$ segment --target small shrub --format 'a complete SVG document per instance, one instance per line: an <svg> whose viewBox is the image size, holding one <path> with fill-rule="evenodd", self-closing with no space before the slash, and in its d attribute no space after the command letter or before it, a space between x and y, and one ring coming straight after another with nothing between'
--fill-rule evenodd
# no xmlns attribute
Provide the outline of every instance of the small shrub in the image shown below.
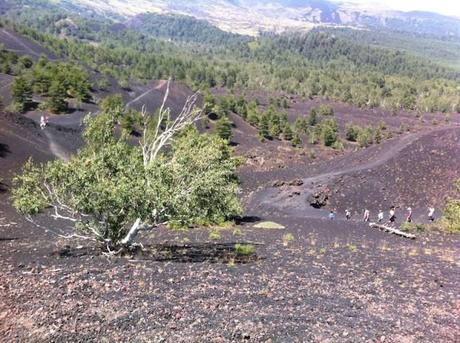
<svg viewBox="0 0 460 343"><path fill-rule="evenodd" d="M308 122L306 118L297 118L295 122L295 131L298 133L307 133L308 126L309 126Z"/></svg>
<svg viewBox="0 0 460 343"><path fill-rule="evenodd" d="M218 240L222 238L221 234L218 230L214 230L210 232L209 237L210 240Z"/></svg>
<svg viewBox="0 0 460 343"><path fill-rule="evenodd" d="M347 244L347 248L352 252L356 252L358 250L356 245L352 244Z"/></svg>
<svg viewBox="0 0 460 343"><path fill-rule="evenodd" d="M310 110L309 115L307 119L307 122L309 126L315 126L318 122L317 116L317 112L314 108Z"/></svg>
<svg viewBox="0 0 460 343"><path fill-rule="evenodd" d="M409 232L421 232L425 231L426 228L425 225L417 223L410 223L406 222L401 225L401 230Z"/></svg>
<svg viewBox="0 0 460 343"><path fill-rule="evenodd" d="M290 124L286 124L283 130L283 136L284 140L291 141L293 138L293 133Z"/></svg>
<svg viewBox="0 0 460 343"><path fill-rule="evenodd" d="M346 124L346 138L347 140L352 142L356 142L359 134L359 129L358 127L351 124Z"/></svg>
<svg viewBox="0 0 460 343"><path fill-rule="evenodd" d="M232 124L230 120L229 120L227 116L222 116L216 123L216 132L218 136L227 141L231 141L230 140L232 136Z"/></svg>
<svg viewBox="0 0 460 343"><path fill-rule="evenodd" d="M375 132L374 138L374 142L377 144L380 144L382 140L383 136L382 138L382 133L379 127Z"/></svg>
<svg viewBox="0 0 460 343"><path fill-rule="evenodd" d="M243 231L239 228L235 228L237 229L234 229L233 234L235 236L242 236L244 235Z"/></svg>
<svg viewBox="0 0 460 343"><path fill-rule="evenodd" d="M452 233L460 233L460 200L449 200L444 210L443 215L440 221L441 228L445 231ZM456 183L458 191L460 191L460 180Z"/></svg>
<svg viewBox="0 0 460 343"><path fill-rule="evenodd" d="M359 132L357 139L358 142L360 147L367 147L373 144L373 133L372 128L362 128L364 129L360 129Z"/></svg>
<svg viewBox="0 0 460 343"><path fill-rule="evenodd" d="M332 116L334 115L334 111L332 107L328 105L322 105L319 107L319 111L320 115L327 116Z"/></svg>
<svg viewBox="0 0 460 343"><path fill-rule="evenodd" d="M302 141L299 134L297 133L295 133L292 140L291 145L294 147L298 147L302 146Z"/></svg>
<svg viewBox="0 0 460 343"><path fill-rule="evenodd" d="M255 253L255 249L254 245L248 244L235 244L235 251L237 254L238 255L243 256L247 256L254 255Z"/></svg>
<svg viewBox="0 0 460 343"><path fill-rule="evenodd" d="M283 243L284 246L288 246L293 240L294 242L294 236L290 233L286 233L288 234L283 235L282 239Z"/></svg>
<svg viewBox="0 0 460 343"><path fill-rule="evenodd" d="M333 143L331 147L335 150L342 151L343 151L345 147L344 146L343 142L342 141L338 139L339 140L337 140Z"/></svg>

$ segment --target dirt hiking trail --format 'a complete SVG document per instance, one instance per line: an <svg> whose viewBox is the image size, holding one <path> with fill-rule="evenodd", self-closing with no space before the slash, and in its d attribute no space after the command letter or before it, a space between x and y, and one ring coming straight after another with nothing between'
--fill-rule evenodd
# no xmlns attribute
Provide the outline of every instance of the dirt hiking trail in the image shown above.
<svg viewBox="0 0 460 343"><path fill-rule="evenodd" d="M460 131L460 127L449 128L443 127L430 130L413 133L385 142L374 148L379 148L379 151L369 151L373 148L358 151L354 157L362 155L367 158L353 166L353 162L340 166L336 171L333 164L328 165L325 169L318 174L302 179L303 184L299 186L286 186L280 187L266 186L252 194L248 202L248 207L251 212L273 216L272 215L290 216L306 218L323 218L327 215L328 211L324 209L318 209L311 207L307 200L316 187L328 185L339 177L353 173L378 168L397 156L404 150L422 138L427 137L434 133L442 131L450 131L455 130ZM346 159L351 161L351 156L347 156Z"/></svg>

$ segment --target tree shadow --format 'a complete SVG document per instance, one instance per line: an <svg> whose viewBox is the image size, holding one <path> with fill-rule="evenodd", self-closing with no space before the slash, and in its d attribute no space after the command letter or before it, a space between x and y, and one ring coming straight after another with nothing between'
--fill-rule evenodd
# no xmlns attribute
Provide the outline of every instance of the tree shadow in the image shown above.
<svg viewBox="0 0 460 343"><path fill-rule="evenodd" d="M257 255L255 250L249 253L241 252L236 248L236 244L245 245L253 245L253 243L201 243L179 244L156 244L140 246L134 246L121 251L120 256L133 260L142 261L168 262L185 263L200 263L204 262L225 264L229 263L240 264L244 264L253 262L263 259ZM102 255L102 250L95 247L84 247L74 248L66 245L65 247L52 253L51 256L62 258L76 258L93 255Z"/></svg>
<svg viewBox="0 0 460 343"><path fill-rule="evenodd" d="M0 193L4 193L8 192L8 186L0 181Z"/></svg>
<svg viewBox="0 0 460 343"><path fill-rule="evenodd" d="M148 260L160 262L195 263L209 262L210 263L228 263L243 264L257 261L261 259L255 251L249 254L241 254L235 247L237 243L195 243L193 244L159 244L140 247L134 247L127 251L124 255L137 260ZM245 243L238 243L244 245Z"/></svg>
<svg viewBox="0 0 460 343"><path fill-rule="evenodd" d="M242 216L244 217L239 217L235 219L235 223L238 225L248 223L255 223L260 221L261 219L260 217L256 216Z"/></svg>
<svg viewBox="0 0 460 343"><path fill-rule="evenodd" d="M1 158L5 158L7 154L10 154L11 152L8 145L6 144L0 143L0 156Z"/></svg>
<svg viewBox="0 0 460 343"><path fill-rule="evenodd" d="M10 237L8 238L0 238L0 242L7 241L14 241L20 239L19 237Z"/></svg>

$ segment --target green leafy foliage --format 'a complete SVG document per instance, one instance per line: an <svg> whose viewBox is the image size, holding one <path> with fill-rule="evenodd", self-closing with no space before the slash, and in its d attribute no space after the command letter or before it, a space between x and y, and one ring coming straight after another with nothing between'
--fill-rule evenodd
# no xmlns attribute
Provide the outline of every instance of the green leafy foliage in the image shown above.
<svg viewBox="0 0 460 343"><path fill-rule="evenodd" d="M367 147L373 144L373 137L374 137L372 128L370 127L366 127L368 128L363 128L359 129L358 135L357 138L357 143L358 141L360 147Z"/></svg>
<svg viewBox="0 0 460 343"><path fill-rule="evenodd" d="M307 122L309 126L314 126L318 123L317 112L314 108L310 110L308 117Z"/></svg>
<svg viewBox="0 0 460 343"><path fill-rule="evenodd" d="M356 142L359 134L360 128L352 124L347 124L346 127L346 139L349 141Z"/></svg>
<svg viewBox="0 0 460 343"><path fill-rule="evenodd" d="M337 129L338 131L337 123L335 119L328 119L321 121L321 122L315 129L317 135L321 138L325 146L332 147L337 140L338 138Z"/></svg>
<svg viewBox="0 0 460 343"><path fill-rule="evenodd" d="M32 88L25 78L21 77L17 77L14 81L12 85L12 97L13 101L16 105L19 111L23 111L27 109L31 105L32 101Z"/></svg>
<svg viewBox="0 0 460 343"><path fill-rule="evenodd" d="M319 108L319 114L325 116L332 116L334 115L334 111L332 107L328 105L321 105Z"/></svg>
<svg viewBox="0 0 460 343"><path fill-rule="evenodd" d="M15 185L13 193L14 205L23 214L33 214L52 206L61 211L66 211L77 218L76 228L95 239L117 246L136 220L154 226L164 222L187 224L208 224L219 223L242 213L237 195L239 191L238 181L235 174L237 164L226 141L216 136L198 133L193 127L182 133L174 140L171 148L146 166L140 146L128 144L123 137L118 137L114 132L119 118L112 112L104 112L95 117L88 116L85 120L86 128L84 134L86 146L68 161L56 160L43 165L34 165L31 161L26 164L22 173L15 178Z"/></svg>
<svg viewBox="0 0 460 343"><path fill-rule="evenodd" d="M443 215L440 221L440 225L445 231L453 233L460 233L460 200L456 199L448 201L446 207L444 208ZM457 189L460 193L460 180L456 182Z"/></svg>
<svg viewBox="0 0 460 343"><path fill-rule="evenodd" d="M232 124L230 120L229 120L227 116L222 116L216 123L216 132L219 137L227 141L231 140L232 134Z"/></svg>
<svg viewBox="0 0 460 343"><path fill-rule="evenodd" d="M237 243L236 245L235 243L235 251L237 255L243 256L247 256L254 255L256 250L254 246L255 245L247 244L241 244Z"/></svg>
<svg viewBox="0 0 460 343"><path fill-rule="evenodd" d="M301 147L303 143L301 137L300 139L300 135L296 132L296 134L295 132L291 143L293 147Z"/></svg>
<svg viewBox="0 0 460 343"><path fill-rule="evenodd" d="M43 10L39 13L31 6L20 11L12 11L7 14L16 24L15 28L23 34L35 40L60 56L82 65L88 66L101 73L101 78L95 82L101 88L108 88L108 79L145 81L170 77L197 88L221 87L245 89L264 89L270 91L279 91L311 97L321 96L354 104L358 106L381 107L393 111L402 109L450 112L458 102L459 94L457 84L460 77L459 72L440 63L434 63L419 55L415 57L389 43L389 48L376 47L374 38L370 39L368 33L347 31L348 35L363 36L363 40L337 35L338 30L313 30L308 33L293 33L278 35L263 34L257 39L223 32L202 21L187 17L152 15L141 16L140 24L112 31L113 22L100 18L86 18L56 10ZM455 48L443 49L451 44L436 40L435 45L456 62ZM7 57L0 66L14 73L16 67L24 68ZM72 27L55 25L65 17L79 24ZM285 108L287 99L283 98L278 105ZM404 37L413 43L417 40L410 37Z"/></svg>

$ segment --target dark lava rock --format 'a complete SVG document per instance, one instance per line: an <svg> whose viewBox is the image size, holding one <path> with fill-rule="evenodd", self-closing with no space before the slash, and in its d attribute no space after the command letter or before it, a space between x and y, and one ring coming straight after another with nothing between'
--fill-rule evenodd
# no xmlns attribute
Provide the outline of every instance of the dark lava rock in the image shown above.
<svg viewBox="0 0 460 343"><path fill-rule="evenodd" d="M287 184L290 186L299 186L303 185L304 181L303 183L303 180L299 179L296 179L291 181Z"/></svg>
<svg viewBox="0 0 460 343"><path fill-rule="evenodd" d="M307 197L307 201L312 207L319 208L323 207L326 205L329 198L330 193L330 189L326 186L319 186Z"/></svg>
<svg viewBox="0 0 460 343"><path fill-rule="evenodd" d="M272 185L272 187L278 188L283 186L286 185L286 182L281 180L276 180Z"/></svg>

